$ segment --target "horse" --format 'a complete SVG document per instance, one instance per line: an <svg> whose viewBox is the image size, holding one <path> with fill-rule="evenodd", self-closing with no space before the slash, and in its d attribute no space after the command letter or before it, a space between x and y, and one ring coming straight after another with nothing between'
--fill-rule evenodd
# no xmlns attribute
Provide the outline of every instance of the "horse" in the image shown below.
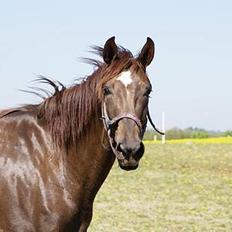
<svg viewBox="0 0 232 232"><path fill-rule="evenodd" d="M95 196L106 178L115 160L117 160L120 168L128 171L136 169L144 152L144 147L142 140L148 120L150 117L148 109L149 95L153 89L147 75L146 69L153 59L154 55L154 42L148 37L146 42L139 54L135 58L131 52L115 43L115 37L110 37L103 47L95 46L94 50L104 61L89 59L89 62L95 65L93 73L82 81L67 88L59 82L43 77L39 78L40 82L48 84L54 88L54 93L45 97L40 104L27 105L0 111L0 231L20 232L45 231L87 231L92 218L93 204Z"/></svg>

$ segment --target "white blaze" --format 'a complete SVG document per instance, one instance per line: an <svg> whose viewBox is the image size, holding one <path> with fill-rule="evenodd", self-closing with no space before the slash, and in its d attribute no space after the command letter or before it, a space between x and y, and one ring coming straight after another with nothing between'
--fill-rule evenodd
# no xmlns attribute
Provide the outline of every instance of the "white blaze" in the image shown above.
<svg viewBox="0 0 232 232"><path fill-rule="evenodd" d="M121 81L125 86L126 87L130 84L131 84L133 80L132 81L131 72L129 71L125 71L121 73L117 78L117 80Z"/></svg>

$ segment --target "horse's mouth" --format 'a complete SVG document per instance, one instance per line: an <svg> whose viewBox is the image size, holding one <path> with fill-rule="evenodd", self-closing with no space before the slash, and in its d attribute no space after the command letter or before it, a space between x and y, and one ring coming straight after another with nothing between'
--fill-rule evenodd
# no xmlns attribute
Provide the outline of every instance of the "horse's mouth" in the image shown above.
<svg viewBox="0 0 232 232"><path fill-rule="evenodd" d="M133 170L137 169L139 165L139 161L137 161L132 158L133 159L126 160L128 159L118 160L118 161L120 168L127 171Z"/></svg>
<svg viewBox="0 0 232 232"><path fill-rule="evenodd" d="M113 143L112 144L112 148L115 155L118 161L119 167L124 170L128 171L137 169L139 165L139 161L142 156L144 152L144 146L141 142L141 146L136 155L135 157L135 154L124 154L122 150L117 146L117 144L114 139L112 139Z"/></svg>
<svg viewBox="0 0 232 232"><path fill-rule="evenodd" d="M131 156L129 156L122 153L124 152L118 151L117 150L118 155L117 157L118 163L120 168L127 171L132 170L133 170L137 169L139 164L139 160L134 159L131 154Z"/></svg>

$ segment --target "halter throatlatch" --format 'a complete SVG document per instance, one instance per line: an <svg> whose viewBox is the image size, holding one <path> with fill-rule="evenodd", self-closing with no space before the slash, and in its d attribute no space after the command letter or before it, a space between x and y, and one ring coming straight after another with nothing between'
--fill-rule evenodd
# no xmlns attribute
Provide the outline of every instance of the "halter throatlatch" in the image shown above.
<svg viewBox="0 0 232 232"><path fill-rule="evenodd" d="M143 125L138 117L130 113L124 113L117 116L112 119L109 118L104 101L102 104L102 115L101 119L102 119L105 130L107 133L109 139L110 145L116 157L120 160L124 159L124 157L121 152L117 151L115 147L113 146L114 140L111 135L112 130L116 124L117 125L119 122L119 121L125 118L133 120L135 122L139 129L140 135L142 137L146 129L146 125ZM156 132L162 135L164 135L164 133L158 130L154 124L149 113L149 109L147 112L147 116L149 121Z"/></svg>

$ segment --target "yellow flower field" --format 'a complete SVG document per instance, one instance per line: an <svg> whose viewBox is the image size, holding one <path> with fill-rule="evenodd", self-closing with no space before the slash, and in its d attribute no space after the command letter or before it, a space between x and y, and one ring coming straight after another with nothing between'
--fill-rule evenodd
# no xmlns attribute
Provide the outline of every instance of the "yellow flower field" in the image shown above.
<svg viewBox="0 0 232 232"><path fill-rule="evenodd" d="M166 140L166 143L171 144L189 144L193 143L208 144L231 144L232 142L232 137L215 137L217 138L212 138L194 139L195 138L182 139ZM155 141L144 141L145 144L154 144L161 143L161 141L159 140Z"/></svg>

